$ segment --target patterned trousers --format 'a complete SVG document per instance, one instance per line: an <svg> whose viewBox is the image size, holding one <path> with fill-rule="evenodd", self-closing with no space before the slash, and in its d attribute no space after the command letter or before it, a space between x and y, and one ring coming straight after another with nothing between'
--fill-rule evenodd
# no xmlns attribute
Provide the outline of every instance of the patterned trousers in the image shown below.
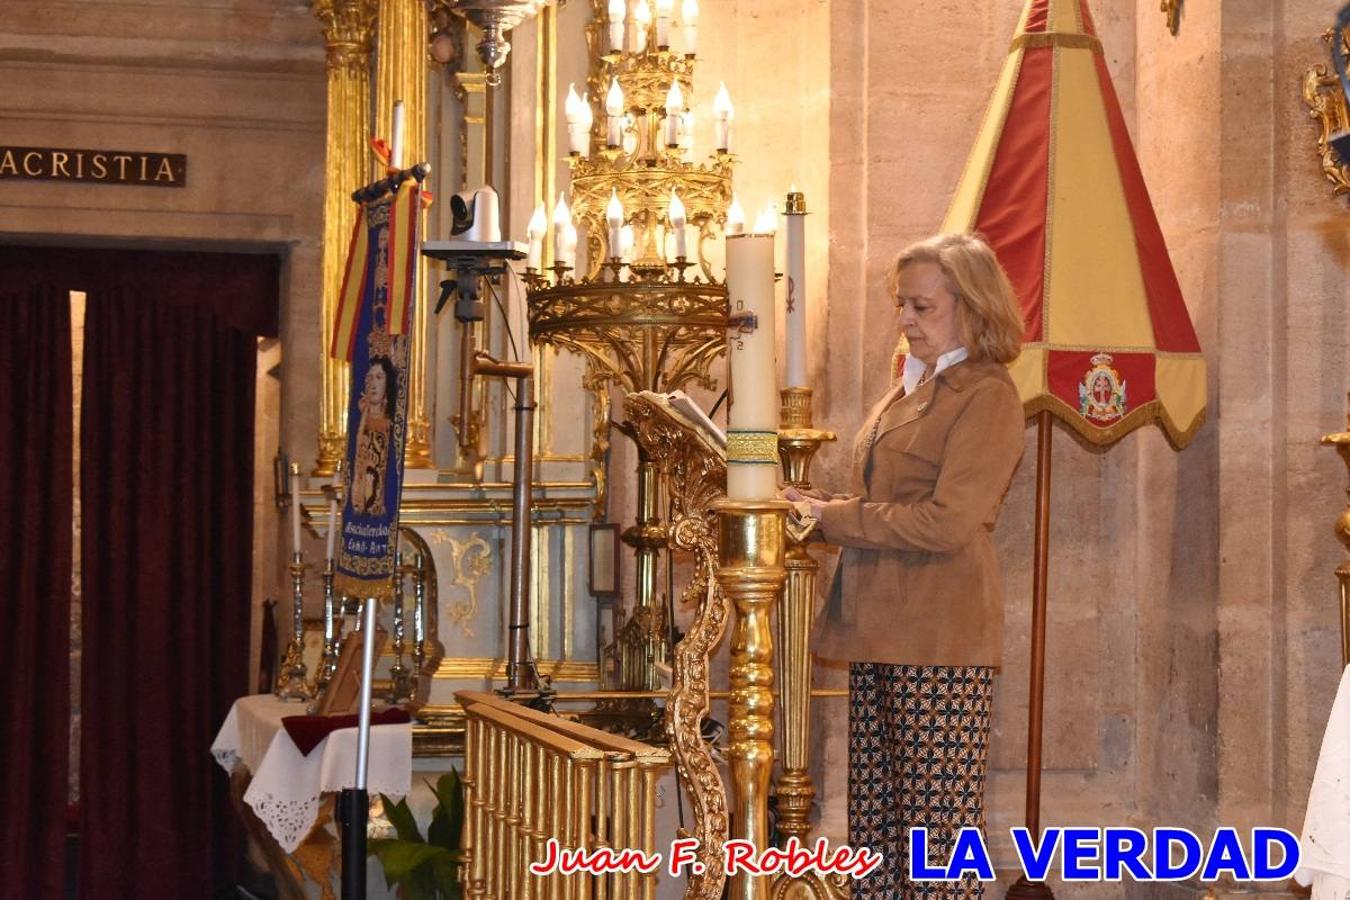
<svg viewBox="0 0 1350 900"><path fill-rule="evenodd" d="M929 864L945 866L961 826L984 828L983 802L994 670L987 667L916 666L852 662L850 669L849 845L865 846L882 853L886 859L871 875L853 883L854 900L978 900L983 897L983 885L972 876L957 882L909 881L909 828L927 826Z"/></svg>

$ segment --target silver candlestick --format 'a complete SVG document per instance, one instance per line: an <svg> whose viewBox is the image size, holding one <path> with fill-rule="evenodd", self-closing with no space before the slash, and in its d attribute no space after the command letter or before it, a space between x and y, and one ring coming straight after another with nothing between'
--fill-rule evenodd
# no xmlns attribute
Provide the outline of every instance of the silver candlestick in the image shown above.
<svg viewBox="0 0 1350 900"><path fill-rule="evenodd" d="M392 684L392 699L396 704L410 698L410 685L409 672L404 663L405 643L404 588L404 578L406 573L402 553L397 553L395 559L394 598L392 618L394 662L389 672Z"/></svg>
<svg viewBox="0 0 1350 900"><path fill-rule="evenodd" d="M340 625L334 592L335 565L333 560L327 560L323 577L324 585L324 640L322 660L316 677L315 694L322 693L335 674L339 655Z"/></svg>
<svg viewBox="0 0 1350 900"><path fill-rule="evenodd" d="M294 551L289 567L293 585L293 631L283 659L276 696L283 700L308 700L313 698L313 691L307 681L307 671L303 657L303 582L306 569L302 553Z"/></svg>

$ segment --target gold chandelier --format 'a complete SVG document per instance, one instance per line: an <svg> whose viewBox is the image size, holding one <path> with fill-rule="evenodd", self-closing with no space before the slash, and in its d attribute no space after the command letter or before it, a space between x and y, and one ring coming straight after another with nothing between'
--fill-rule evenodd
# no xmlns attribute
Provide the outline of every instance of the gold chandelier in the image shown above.
<svg viewBox="0 0 1350 900"><path fill-rule="evenodd" d="M567 105L571 177L571 205L561 196L551 223L553 266L542 267L543 245L550 229L541 204L529 228L531 251L526 277L531 339L581 353L591 365L590 385L616 384L628 392L646 390L671 391L691 382L712 389L711 362L725 351L727 315L726 285L715 277L704 249L721 236L732 202L730 136L731 108L723 90L716 110L717 148L704 162L692 160L694 113L692 106L697 0L683 2L679 41L674 43L674 0L658 0L654 16L647 0L593 0L593 17L586 34L592 49L587 97L580 99L570 87ZM577 231L586 239L584 268L577 267Z"/></svg>

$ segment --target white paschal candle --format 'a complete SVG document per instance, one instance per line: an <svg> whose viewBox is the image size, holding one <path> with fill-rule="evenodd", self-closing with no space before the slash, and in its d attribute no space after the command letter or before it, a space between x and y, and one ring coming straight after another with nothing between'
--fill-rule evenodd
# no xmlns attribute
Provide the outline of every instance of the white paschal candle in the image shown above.
<svg viewBox="0 0 1350 900"><path fill-rule="evenodd" d="M547 231L548 223L544 206L541 201L535 209L527 227L527 240L528 244L526 266L530 269L539 270L542 266L542 254L543 240Z"/></svg>
<svg viewBox="0 0 1350 900"><path fill-rule="evenodd" d="M622 127L624 108L624 98L622 90L616 79L612 78L606 97L607 129L607 145L611 148L620 147L622 140Z"/></svg>
<svg viewBox="0 0 1350 900"><path fill-rule="evenodd" d="M695 56L697 45L697 18L699 9L697 0L683 0L682 9L684 52L686 56Z"/></svg>
<svg viewBox="0 0 1350 900"><path fill-rule="evenodd" d="M805 222L806 212L803 194L793 188L787 195L785 211L786 223L786 325L785 330L786 348L786 387L807 387L807 373L805 251Z"/></svg>
<svg viewBox="0 0 1350 900"><path fill-rule="evenodd" d="M301 536L301 526L300 489L300 470L298 464L292 463L289 468L289 478L291 489L291 525L293 554L300 554L302 549Z"/></svg>
<svg viewBox="0 0 1350 900"><path fill-rule="evenodd" d="M718 151L724 153L729 153L731 146L730 134L731 128L731 122L734 117L734 108L730 100L726 86L722 82L715 96L713 105L715 125L715 146Z"/></svg>
<svg viewBox="0 0 1350 900"><path fill-rule="evenodd" d="M729 331L730 397L727 457L727 498L734 500L762 500L774 498L778 482L777 434L780 400L776 384L774 274L774 234L742 234L726 237L726 282L731 315L749 312L755 316L755 329L746 333L733 326Z"/></svg>
<svg viewBox="0 0 1350 900"><path fill-rule="evenodd" d="M668 91L665 103L665 142L668 148L678 148L680 144L680 128L684 102L683 96L678 81L674 81Z"/></svg>
<svg viewBox="0 0 1350 900"><path fill-rule="evenodd" d="M625 0L609 0L608 7L608 17L609 23L608 28L609 50L615 53L619 53L623 51L624 34L627 11Z"/></svg>
<svg viewBox="0 0 1350 900"><path fill-rule="evenodd" d="M668 218L673 238L675 256L682 259L687 257L686 214L685 208L673 187L669 204Z"/></svg>

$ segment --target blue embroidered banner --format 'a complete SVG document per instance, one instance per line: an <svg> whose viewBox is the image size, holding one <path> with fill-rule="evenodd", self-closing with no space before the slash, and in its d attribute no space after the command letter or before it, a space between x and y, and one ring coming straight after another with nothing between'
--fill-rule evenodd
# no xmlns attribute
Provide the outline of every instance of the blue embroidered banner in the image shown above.
<svg viewBox="0 0 1350 900"><path fill-rule="evenodd" d="M406 432L410 336L406 327L413 297L420 203L415 182L408 182L393 194L364 204L347 269L347 287L360 284L355 310L348 307L350 338L345 346L351 366L351 388L348 402L341 540L336 553L335 589L344 596L390 598L395 565Z"/></svg>

